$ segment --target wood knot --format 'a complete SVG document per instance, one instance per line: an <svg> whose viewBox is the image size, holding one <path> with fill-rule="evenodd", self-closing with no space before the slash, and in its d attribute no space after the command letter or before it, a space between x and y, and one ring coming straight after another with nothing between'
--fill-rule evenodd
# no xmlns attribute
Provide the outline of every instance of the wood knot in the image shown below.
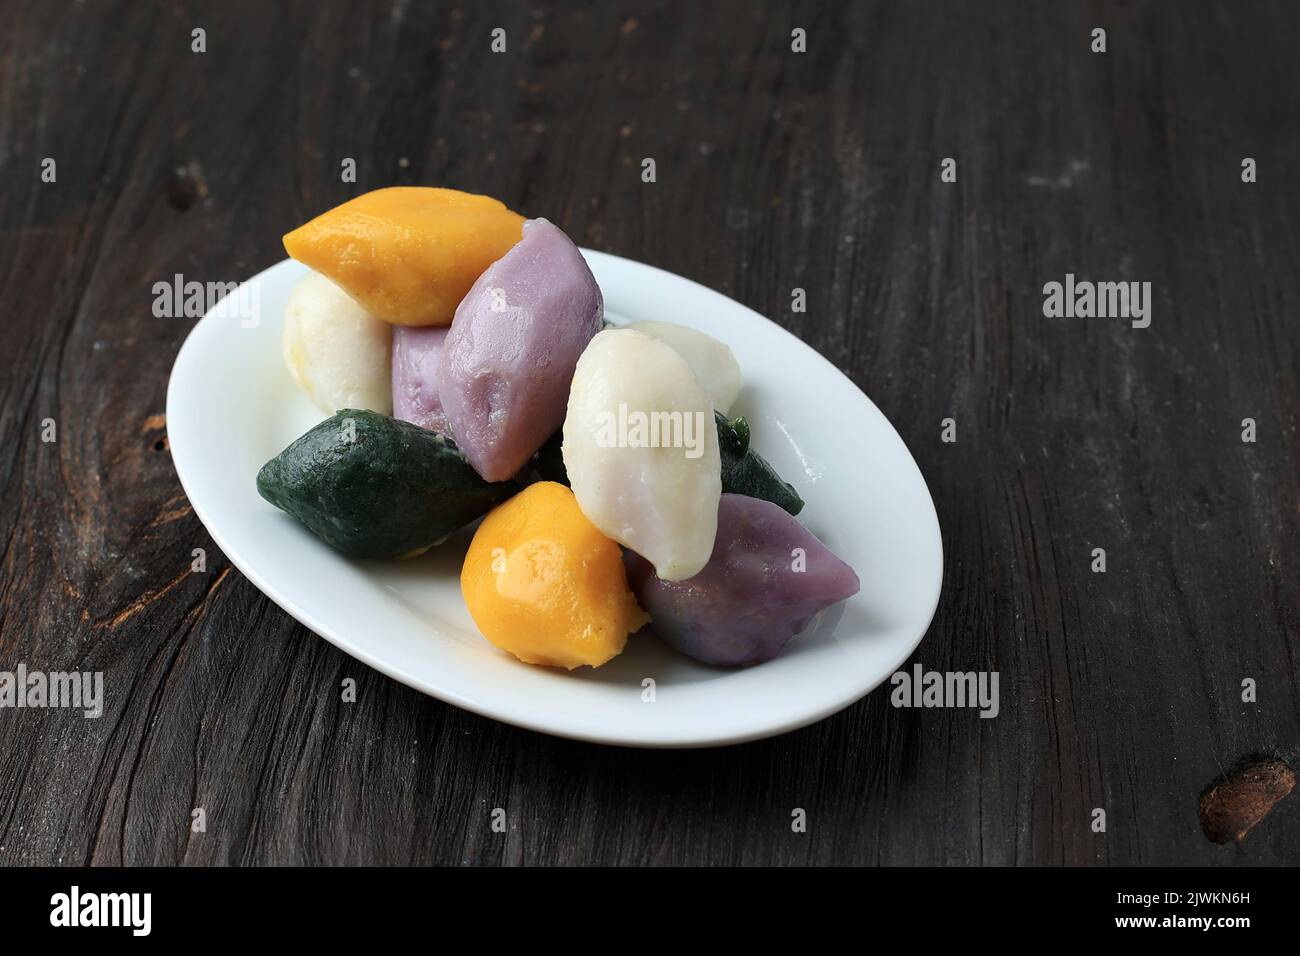
<svg viewBox="0 0 1300 956"><path fill-rule="evenodd" d="M186 165L175 167L165 187L165 193L168 204L178 211L186 211L208 196L208 189L206 179L198 162L193 160Z"/></svg>
<svg viewBox="0 0 1300 956"><path fill-rule="evenodd" d="M1270 813L1276 804L1293 792L1296 780L1295 770L1279 758L1255 755L1244 758L1207 786L1200 798L1200 822L1205 836L1212 842L1220 844L1242 840L1250 830Z"/></svg>

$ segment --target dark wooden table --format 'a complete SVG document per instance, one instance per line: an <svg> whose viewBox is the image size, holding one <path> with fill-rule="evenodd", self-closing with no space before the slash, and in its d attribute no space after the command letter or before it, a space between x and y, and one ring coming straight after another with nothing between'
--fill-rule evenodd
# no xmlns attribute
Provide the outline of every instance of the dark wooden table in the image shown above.
<svg viewBox="0 0 1300 956"><path fill-rule="evenodd" d="M1300 798L1285 799L1241 843L1211 844L1197 816L1201 791L1234 762L1258 753L1296 763L1299 725L1300 92L1295 48L1300 8L1290 3L643 3L528 7L520 3L183 3L6 1L0 38L0 668L104 671L106 714L89 720L63 710L0 710L0 864L515 863L1223 864L1300 862ZM654 264L721 290L805 338L853 378L894 422L928 477L947 549L943 600L914 660L933 670L998 670L1002 711L893 709L886 688L818 725L761 743L697 752L643 752L552 739L458 711L372 672L293 622L222 558L182 494L168 452L164 407L169 368L193 320L154 317L152 285L177 273L202 281L240 280L281 259L284 230L361 191L391 184L441 184L494 195L525 214L549 216L583 244ZM1151 282L1153 322L1044 317L1042 286L1065 277ZM338 686L356 677L359 702L340 704ZM494 807L509 808L509 832L491 832ZM1107 52L1090 52L1092 28L1107 29ZM940 182L943 158L957 159L957 183ZM792 808L807 810L807 833L791 832ZM792 288L807 289L807 312L791 312ZM207 572L190 571L195 547L209 551ZM506 30L507 52L490 52L492 28ZM793 28L807 30L807 53L791 52ZM1242 182L1242 158L1257 160L1257 183ZM656 159L657 183L641 182L644 157ZM346 157L357 160L357 183L340 182ZM957 442L941 442L942 419L955 419ZM1107 572L1093 573L1093 548L1106 549ZM1242 419L1257 422L1257 442L1242 442ZM204 808L206 832L191 832L192 809ZM192 29L205 29L206 53L192 52Z"/></svg>

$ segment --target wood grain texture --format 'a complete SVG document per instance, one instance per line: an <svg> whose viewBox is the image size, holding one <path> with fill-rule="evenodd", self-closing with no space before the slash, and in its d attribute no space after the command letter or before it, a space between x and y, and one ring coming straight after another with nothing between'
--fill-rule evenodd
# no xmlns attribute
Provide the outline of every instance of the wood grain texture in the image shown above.
<svg viewBox="0 0 1300 956"><path fill-rule="evenodd" d="M1300 745L1300 460L1296 457L1300 370L1300 86L1294 72L1300 8L1279 3L599 3L73 3L9 0L0 50L0 669L104 670L109 702L98 721L55 710L0 710L0 864L510 863L1261 864L1300 861L1300 799L1285 799L1239 844L1213 845L1200 833L1198 796L1221 770L1250 752L1296 760ZM914 659L935 670L999 670L1002 713L894 709L883 690L816 726L765 742L702 752L639 752L552 739L457 711L368 670L290 620L226 563L187 504L169 460L163 415L169 367L193 321L153 317L151 285L178 272L203 281L241 280L280 259L284 230L361 191L393 184L452 184L557 222L583 244L660 266L722 291L794 331L852 377L894 422L928 478L945 536L945 585L936 620ZM1041 287L1065 276L1152 282L1154 322L1144 331L1113 320L1043 318ZM507 29L508 53L488 53L490 29ZM789 52L792 27L808 29L808 53ZM1088 52L1094 26L1108 29L1108 53ZM359 681L358 703L338 702L343 677ZM939 161L958 159L958 183L940 183ZM1243 156L1259 161L1259 183L1240 182ZM1108 573L1090 573L1092 548L1107 549ZM508 809L509 832L490 831L492 808ZM342 158L357 159L358 183L340 182ZM189 571L194 547L209 550L207 573ZM640 182L641 158L656 158L658 182ZM206 809L207 833L190 833L191 808ZM792 288L807 289L808 312L790 312ZM42 158L57 159L57 183L40 182ZM1258 420L1258 443L1240 441L1244 417ZM808 833L790 832L794 807L808 811ZM207 53L190 52L192 28L207 30ZM39 440L44 417L58 422L57 444ZM1240 701L1244 677L1258 681L1258 702ZM1107 809L1107 833L1090 832L1095 807ZM945 417L957 421L957 443L939 441Z"/></svg>

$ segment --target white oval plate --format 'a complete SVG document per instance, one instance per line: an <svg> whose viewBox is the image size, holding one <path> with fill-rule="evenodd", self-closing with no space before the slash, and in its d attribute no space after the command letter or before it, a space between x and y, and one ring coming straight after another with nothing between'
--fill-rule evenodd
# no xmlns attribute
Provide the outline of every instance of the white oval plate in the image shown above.
<svg viewBox="0 0 1300 956"><path fill-rule="evenodd" d="M874 404L828 361L784 330L733 300L681 277L630 260L584 250L614 323L656 318L694 326L731 346L746 382L733 413L750 419L754 445L807 500L800 519L858 573L861 593L826 614L771 662L741 670L714 669L680 655L649 634L632 635L624 654L600 669L570 672L524 665L480 637L460 596L459 571L469 535L466 531L417 560L402 562L355 561L343 557L258 496L254 478L261 465L324 417L293 384L281 361L281 320L288 293L307 268L287 259L243 284L241 301L259 306L256 325L237 310L215 308L192 329L175 362L167 396L167 429L177 474L198 516L231 562L263 592L302 623L360 661L405 684L467 710L538 731L594 742L651 747L688 747L737 743L780 733L817 721L856 701L891 675L919 644L933 616L942 583L942 548L937 517L923 477L898 434ZM654 680L653 703L644 691L646 678Z"/></svg>

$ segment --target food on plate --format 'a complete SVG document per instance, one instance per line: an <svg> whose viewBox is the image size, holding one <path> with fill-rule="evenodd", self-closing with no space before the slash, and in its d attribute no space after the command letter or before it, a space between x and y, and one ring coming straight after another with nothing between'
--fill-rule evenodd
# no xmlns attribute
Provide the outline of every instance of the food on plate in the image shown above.
<svg viewBox="0 0 1300 956"><path fill-rule="evenodd" d="M859 592L858 576L797 520L772 502L726 493L719 504L717 538L709 561L700 573L681 581L661 580L648 560L630 551L625 557L629 583L641 607L652 617L652 631L683 653L709 664L729 666L756 664L773 658L791 637L804 631L818 612Z"/></svg>
<svg viewBox="0 0 1300 956"><path fill-rule="evenodd" d="M767 661L827 607L858 592L856 574L796 519L805 502L753 447L747 419L727 416L742 388L741 371L729 345L686 326L650 319L619 327L605 320L603 294L581 252L561 229L543 218L526 220L496 200L447 189L404 187L367 192L284 236L288 253L313 270L291 291L284 318L283 353L288 372L328 417L263 466L257 476L258 493L349 558L412 558L485 515L463 561L460 586L469 612L485 639L527 663L567 668L600 667L623 651L629 635L653 619L651 631L687 655L712 665L739 666Z"/></svg>
<svg viewBox="0 0 1300 956"><path fill-rule="evenodd" d="M443 434L449 434L445 415L439 395L439 366L449 328L445 326L413 327L398 326L392 329L392 356L391 399L394 417Z"/></svg>
<svg viewBox="0 0 1300 956"><path fill-rule="evenodd" d="M492 511L479 526L470 545L461 574L462 593L476 625L487 640L525 662L573 669L585 665L599 667L623 651L628 635L648 621L629 589L619 546L599 532L583 514L569 488L555 483L538 481Z"/></svg>
<svg viewBox="0 0 1300 956"><path fill-rule="evenodd" d="M771 465L750 446L750 428L744 417L729 418L715 411L721 467L721 493L741 494L774 502L794 516L802 510L804 503L791 484L783 480ZM562 433L556 433L539 450L536 461L537 474L544 479L569 484L562 453Z"/></svg>
<svg viewBox="0 0 1300 956"><path fill-rule="evenodd" d="M489 481L502 480L517 473L564 420L571 382L580 355L601 328L604 303L598 286L579 250L562 230L542 218L525 222L522 239L481 274L457 309L439 364L437 386L448 426L459 448L480 474Z"/></svg>
<svg viewBox="0 0 1300 956"><path fill-rule="evenodd" d="M713 402L684 359L666 343L634 329L616 328L599 332L583 352L573 377L563 429L563 461L579 507L600 531L651 561L660 577L673 582L691 577L705 566L713 547L721 485L717 428L713 422Z"/></svg>
<svg viewBox="0 0 1300 956"><path fill-rule="evenodd" d="M438 543L518 490L514 482L486 483L446 438L411 424L362 409L344 409L311 429L262 467L257 476L258 493L269 502L293 516L328 544L353 558L408 558Z"/></svg>
<svg viewBox="0 0 1300 956"><path fill-rule="evenodd" d="M715 409L725 414L730 410L742 387L740 368L730 348L715 338L691 328L673 323L653 320L643 320L624 326L644 332L668 344L683 357L712 398Z"/></svg>
<svg viewBox="0 0 1300 956"><path fill-rule="evenodd" d="M524 219L493 198L448 189L424 187L392 187L363 194L324 213L283 237L287 254L337 283L372 316L400 326L449 325L459 304L481 273L519 241Z"/></svg>
<svg viewBox="0 0 1300 956"><path fill-rule="evenodd" d="M392 410L390 356L391 326L372 317L340 288L324 276L313 273L304 277L292 290L286 305L282 339L284 361L292 377L314 403L328 414L345 407L367 408L387 415Z"/></svg>
<svg viewBox="0 0 1300 956"><path fill-rule="evenodd" d="M716 416L721 463L722 492L740 494L773 502L792 515L798 515L805 504L792 485L782 479L767 461L750 447L750 428L745 417L727 418L719 412Z"/></svg>

